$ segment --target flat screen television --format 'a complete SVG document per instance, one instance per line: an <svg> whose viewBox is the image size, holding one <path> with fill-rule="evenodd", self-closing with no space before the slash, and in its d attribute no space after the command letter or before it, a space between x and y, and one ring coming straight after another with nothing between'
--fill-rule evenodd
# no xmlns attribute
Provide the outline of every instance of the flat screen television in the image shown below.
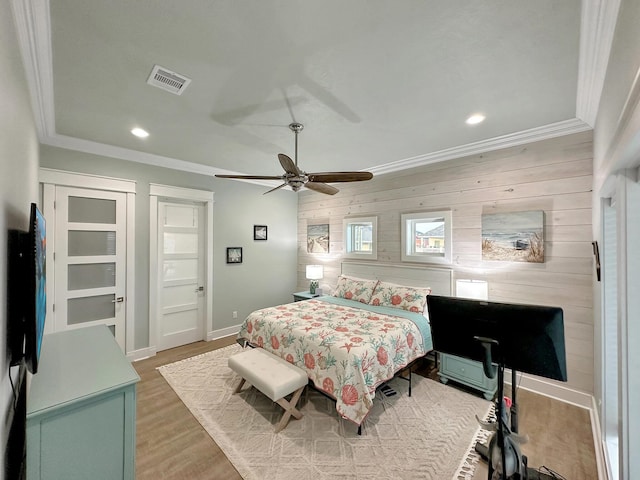
<svg viewBox="0 0 640 480"><path fill-rule="evenodd" d="M25 361L28 369L33 373L37 373L43 338L46 313L46 220L33 202L31 208L28 247L32 256L29 260L28 281L31 290L27 293L33 301L27 303L30 309L27 313L25 336Z"/></svg>
<svg viewBox="0 0 640 480"><path fill-rule="evenodd" d="M482 344L475 337L489 338L497 341L497 345L491 345L491 355L494 363L503 363L506 368L526 373L563 381L567 380L563 317L563 312L561 308L556 307L501 303L452 297L429 295L427 299L428 310L434 350L482 362L486 359Z"/></svg>
<svg viewBox="0 0 640 480"><path fill-rule="evenodd" d="M46 221L36 205L32 202L30 211L29 232L10 231L9 260L9 291L8 306L10 331L9 336L12 364L17 365L23 360L28 370L33 374L37 373L44 331L46 312Z"/></svg>

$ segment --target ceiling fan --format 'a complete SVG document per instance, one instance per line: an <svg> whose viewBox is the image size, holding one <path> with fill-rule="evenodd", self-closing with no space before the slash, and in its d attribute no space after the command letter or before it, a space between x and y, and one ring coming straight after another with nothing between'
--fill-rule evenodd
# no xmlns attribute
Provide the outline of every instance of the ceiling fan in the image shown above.
<svg viewBox="0 0 640 480"><path fill-rule="evenodd" d="M216 174L215 176L219 178L266 180L282 180L284 183L264 193L266 194L279 189L288 185L295 192L299 191L303 186L311 190L321 193L332 195L336 194L340 190L335 187L326 183L365 181L373 178L373 174L369 172L354 171L352 172L329 172L307 173L299 169L297 160L298 140L298 134L304 127L302 124L294 122L288 126L295 133L295 162L288 156L284 154L278 154L278 159L286 174L279 176L245 175L228 175Z"/></svg>

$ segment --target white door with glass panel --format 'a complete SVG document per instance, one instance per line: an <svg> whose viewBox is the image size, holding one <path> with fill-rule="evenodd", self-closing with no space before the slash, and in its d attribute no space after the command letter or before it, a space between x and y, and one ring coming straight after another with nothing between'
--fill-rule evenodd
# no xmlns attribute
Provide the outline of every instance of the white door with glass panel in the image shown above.
<svg viewBox="0 0 640 480"><path fill-rule="evenodd" d="M55 220L55 280L54 329L58 331L100 324L106 324L111 330L121 348L125 351L126 233L126 193L66 187L56 187Z"/></svg>
<svg viewBox="0 0 640 480"><path fill-rule="evenodd" d="M204 280L204 207L198 204L158 202L158 263L159 267L158 286L158 351L190 343L204 339L204 299L205 295Z"/></svg>

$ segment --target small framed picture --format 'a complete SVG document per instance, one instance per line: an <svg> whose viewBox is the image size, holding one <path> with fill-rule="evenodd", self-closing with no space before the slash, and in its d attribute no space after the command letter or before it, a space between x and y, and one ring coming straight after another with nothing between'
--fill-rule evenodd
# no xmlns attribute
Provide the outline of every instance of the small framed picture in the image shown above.
<svg viewBox="0 0 640 480"><path fill-rule="evenodd" d="M226 252L227 250L227 256L226 263L242 263L242 247L227 247Z"/></svg>
<svg viewBox="0 0 640 480"><path fill-rule="evenodd" d="M267 239L267 226L265 225L254 225L254 240L261 241L266 241Z"/></svg>

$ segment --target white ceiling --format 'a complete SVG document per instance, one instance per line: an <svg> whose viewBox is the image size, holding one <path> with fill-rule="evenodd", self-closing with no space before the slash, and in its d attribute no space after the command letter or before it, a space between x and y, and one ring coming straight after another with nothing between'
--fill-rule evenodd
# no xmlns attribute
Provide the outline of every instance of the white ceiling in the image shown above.
<svg viewBox="0 0 640 480"><path fill-rule="evenodd" d="M585 97L598 94L579 86L592 74L580 56L581 0L486 0L480 1L446 0L254 1L172 0L29 0L30 8L19 7L21 0L13 1L43 143L206 173L282 174L276 155L282 152L294 157L294 138L287 125L294 120L306 126L299 138L299 164L305 171L368 170L381 173L506 145L590 128L580 109ZM147 85L146 81L155 63L193 80L181 97ZM465 125L465 118L478 111L488 117L477 126ZM130 129L139 125L151 134L144 141L131 135Z"/></svg>

